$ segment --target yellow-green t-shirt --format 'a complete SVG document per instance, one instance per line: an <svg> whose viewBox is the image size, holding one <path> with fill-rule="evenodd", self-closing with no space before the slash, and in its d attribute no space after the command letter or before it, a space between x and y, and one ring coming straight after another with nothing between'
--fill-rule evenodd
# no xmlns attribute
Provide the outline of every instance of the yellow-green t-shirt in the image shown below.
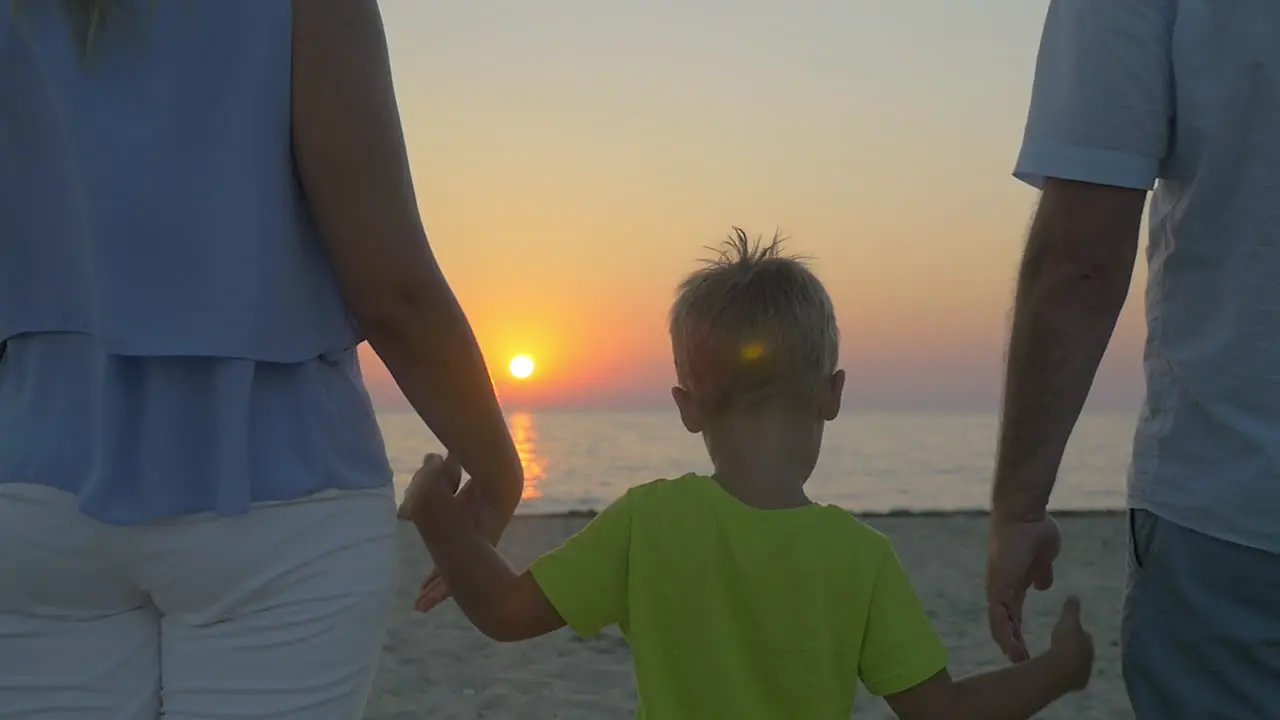
<svg viewBox="0 0 1280 720"><path fill-rule="evenodd" d="M530 570L544 593L574 632L588 636L617 623L632 647L640 702L637 716L651 720L787 718L818 720L850 717L859 679L876 696L903 692L946 668L946 654L886 537L839 508L815 505L787 510L758 510L742 504L711 478L690 475L634 487L561 547L538 559Z"/></svg>

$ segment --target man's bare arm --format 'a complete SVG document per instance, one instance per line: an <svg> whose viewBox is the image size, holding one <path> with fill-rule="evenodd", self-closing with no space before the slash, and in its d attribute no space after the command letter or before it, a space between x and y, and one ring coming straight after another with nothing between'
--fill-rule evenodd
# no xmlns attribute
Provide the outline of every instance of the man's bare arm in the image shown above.
<svg viewBox="0 0 1280 720"><path fill-rule="evenodd" d="M1135 262L1145 191L1051 179L1044 188L1019 272L1008 356L993 498L993 513L1007 520L1034 520L1043 516L1067 442L1087 398L1127 295Z"/></svg>

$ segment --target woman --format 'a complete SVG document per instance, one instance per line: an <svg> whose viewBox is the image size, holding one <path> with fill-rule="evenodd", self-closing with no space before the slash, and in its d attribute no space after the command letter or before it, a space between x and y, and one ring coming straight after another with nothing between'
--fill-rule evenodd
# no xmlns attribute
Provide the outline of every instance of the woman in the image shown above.
<svg viewBox="0 0 1280 720"><path fill-rule="evenodd" d="M350 720L361 716L379 650L383 619L393 582L395 513L389 468L354 348L367 338L426 423L477 479L462 491L491 539L497 539L517 503L523 478L472 331L430 252L416 208L376 0L67 0L15 0L0 9L0 343L0 698L0 718L31 720L290 718Z"/></svg>

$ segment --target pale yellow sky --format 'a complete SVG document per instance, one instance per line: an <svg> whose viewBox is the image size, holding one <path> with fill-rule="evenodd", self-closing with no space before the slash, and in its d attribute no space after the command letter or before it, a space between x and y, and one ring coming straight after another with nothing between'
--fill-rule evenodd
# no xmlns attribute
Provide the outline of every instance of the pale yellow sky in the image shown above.
<svg viewBox="0 0 1280 720"><path fill-rule="evenodd" d="M680 276L735 224L766 236L780 228L796 253L808 255L835 298L843 332L850 401L872 408L993 410L998 396L1003 337L1018 255L1036 194L1009 177L1020 139L1045 0L920 0L908 4L862 0L706 0L702 2L565 0L552 3L382 0L419 197L434 247L475 325L507 405L643 402L664 396L672 375L664 327L667 306ZM1131 409L1140 389L1141 296L1134 293L1099 387L1107 407ZM516 352L531 353L540 370L529 383L510 383L504 367ZM380 366L367 367L380 401L395 397Z"/></svg>

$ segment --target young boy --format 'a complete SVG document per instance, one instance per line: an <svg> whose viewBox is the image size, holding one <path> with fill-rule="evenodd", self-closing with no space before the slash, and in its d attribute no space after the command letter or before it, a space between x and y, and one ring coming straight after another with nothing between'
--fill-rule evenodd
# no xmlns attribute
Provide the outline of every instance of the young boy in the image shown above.
<svg viewBox="0 0 1280 720"><path fill-rule="evenodd" d="M839 413L844 372L837 369L838 332L831 300L818 279L801 262L781 255L778 241L762 246L737 230L719 258L685 279L670 315L670 330L679 385L671 391L686 430L702 435L715 470L713 477L690 475L634 487L561 547L538 559L526 574L516 574L474 528L465 504L454 497L462 472L452 461L430 455L411 485L409 512L459 606L478 629L497 641L519 641L569 626L584 636L618 624L632 646L640 701L638 718L848 718L859 680L904 719L1029 718L1052 701L1088 683L1093 657L1092 641L1080 625L1078 601L1069 600L1053 633L1051 650L1025 663L956 681L947 673L947 656L886 537L839 508L811 503L803 488L818 459L824 425ZM423 608L443 600L442 585L427 589Z"/></svg>

